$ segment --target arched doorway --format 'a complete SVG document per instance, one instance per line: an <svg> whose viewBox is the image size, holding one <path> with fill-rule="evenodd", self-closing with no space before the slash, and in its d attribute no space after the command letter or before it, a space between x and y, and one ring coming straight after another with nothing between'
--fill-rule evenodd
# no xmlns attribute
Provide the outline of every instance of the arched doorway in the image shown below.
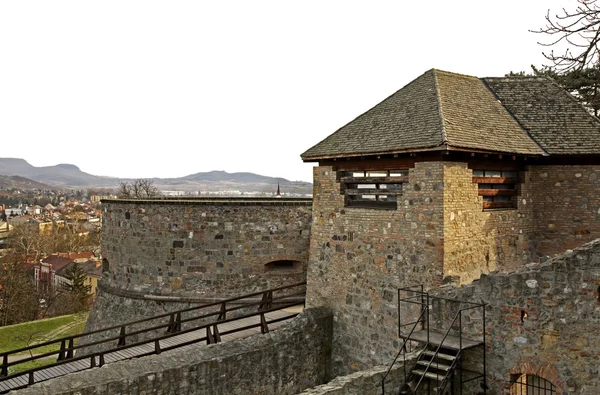
<svg viewBox="0 0 600 395"><path fill-rule="evenodd" d="M510 388L510 395L552 395L557 394L555 385L549 381L539 376L531 374L524 374L517 376Z"/></svg>

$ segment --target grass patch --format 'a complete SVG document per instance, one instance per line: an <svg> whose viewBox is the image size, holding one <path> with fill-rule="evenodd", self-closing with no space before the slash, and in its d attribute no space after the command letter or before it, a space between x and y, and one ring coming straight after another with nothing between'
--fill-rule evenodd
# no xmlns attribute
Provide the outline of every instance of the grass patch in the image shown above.
<svg viewBox="0 0 600 395"><path fill-rule="evenodd" d="M31 361L22 363L12 366L9 367L9 374L17 373L25 371L31 369L48 365L56 362L56 358L47 358L43 359L35 360Z"/></svg>
<svg viewBox="0 0 600 395"><path fill-rule="evenodd" d="M25 347L39 343L83 332L88 313L75 314L39 320L8 326L0 327L0 352ZM60 345L37 348L31 351L35 354L38 354L58 350Z"/></svg>

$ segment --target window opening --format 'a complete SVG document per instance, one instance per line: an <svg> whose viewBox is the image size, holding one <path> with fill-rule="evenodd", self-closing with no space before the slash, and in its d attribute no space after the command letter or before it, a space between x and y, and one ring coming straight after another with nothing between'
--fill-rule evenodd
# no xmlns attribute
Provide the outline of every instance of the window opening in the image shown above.
<svg viewBox="0 0 600 395"><path fill-rule="evenodd" d="M102 260L102 273L110 271L109 270L109 261L105 258L103 259Z"/></svg>
<svg viewBox="0 0 600 395"><path fill-rule="evenodd" d="M403 185L408 179L408 169L401 169L399 170L355 170L342 172L341 176L341 180L342 191L345 195L345 207L361 207L391 209L396 209L398 196L402 196Z"/></svg>
<svg viewBox="0 0 600 395"><path fill-rule="evenodd" d="M551 395L556 394L556 386L549 381L537 375L523 374L518 377L510 388L510 395Z"/></svg>
<svg viewBox="0 0 600 395"><path fill-rule="evenodd" d="M483 209L517 209L518 186L519 180L517 171L489 170L473 169L473 183L478 183L479 194L483 199Z"/></svg>

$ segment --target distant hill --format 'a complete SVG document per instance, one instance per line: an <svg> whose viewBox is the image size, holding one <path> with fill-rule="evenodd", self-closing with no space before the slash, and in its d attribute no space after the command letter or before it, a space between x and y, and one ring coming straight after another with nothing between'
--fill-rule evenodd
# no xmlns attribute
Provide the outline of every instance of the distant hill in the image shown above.
<svg viewBox="0 0 600 395"><path fill-rule="evenodd" d="M118 178L103 177L95 176L81 171L77 166L70 164L60 164L53 166L37 167L33 166L23 159L11 158L0 158L0 175L16 175L32 179L32 180L44 183L58 187L113 187L118 185Z"/></svg>
<svg viewBox="0 0 600 395"><path fill-rule="evenodd" d="M40 190L49 190L54 188L54 187L38 182L32 180L24 177L18 176L10 176L0 175L0 189L11 189L13 188L23 190L39 189Z"/></svg>
<svg viewBox="0 0 600 395"><path fill-rule="evenodd" d="M297 181L290 181L284 178L270 177L247 172L229 173L222 171L211 171L191 174L180 178L153 178L155 185L161 190L180 191L189 192L196 191L215 192L230 191L274 193L279 183L282 193L312 194L312 183ZM35 181L55 187L86 188L117 188L120 181L130 181L131 179L95 176L81 171L77 166L70 164L60 164L53 166L37 167L33 166L23 159L13 158L0 158L0 175L25 177Z"/></svg>

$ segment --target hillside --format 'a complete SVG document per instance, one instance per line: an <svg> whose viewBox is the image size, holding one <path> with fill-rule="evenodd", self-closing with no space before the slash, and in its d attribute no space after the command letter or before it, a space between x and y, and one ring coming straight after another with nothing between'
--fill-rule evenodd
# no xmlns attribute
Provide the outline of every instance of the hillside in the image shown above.
<svg viewBox="0 0 600 395"><path fill-rule="evenodd" d="M312 194L312 183L297 181L291 181L284 178L264 176L248 172L228 173L224 171L211 171L209 172L200 172L177 178L153 178L154 183L160 190L192 192L196 191L207 192L226 192L230 191L274 193L279 183L282 193ZM120 181L131 181L131 179L95 176L81 171L77 166L70 164L60 164L53 166L37 167L33 166L23 159L13 158L0 158L0 176L14 176L25 177L36 182L49 185L42 189L62 187L79 188L117 188ZM34 186L30 188L40 188Z"/></svg>
<svg viewBox="0 0 600 395"><path fill-rule="evenodd" d="M27 178L19 176L12 176L0 175L0 189L10 189L29 190L33 189L46 190L52 189L53 187L43 183L37 182Z"/></svg>

